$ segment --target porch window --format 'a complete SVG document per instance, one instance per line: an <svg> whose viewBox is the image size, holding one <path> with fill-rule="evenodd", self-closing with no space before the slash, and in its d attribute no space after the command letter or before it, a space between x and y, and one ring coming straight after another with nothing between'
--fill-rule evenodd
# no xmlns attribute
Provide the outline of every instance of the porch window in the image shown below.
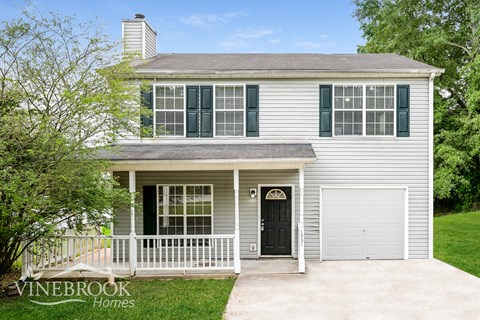
<svg viewBox="0 0 480 320"><path fill-rule="evenodd" d="M154 127L154 131L155 136L184 136L184 112L185 107L184 100L184 85L178 85L173 86L165 85L157 85L155 88L155 101L154 105L155 115L154 119L155 123Z"/></svg>
<svg viewBox="0 0 480 320"><path fill-rule="evenodd" d="M158 211L158 234L163 235L187 235L212 234L212 225L213 221L212 217L213 209L213 185L157 185Z"/></svg>
<svg viewBox="0 0 480 320"><path fill-rule="evenodd" d="M244 86L242 85L235 86L229 85L217 85L215 88L215 102L216 132L216 136L244 136L244 131L245 104L244 101Z"/></svg>

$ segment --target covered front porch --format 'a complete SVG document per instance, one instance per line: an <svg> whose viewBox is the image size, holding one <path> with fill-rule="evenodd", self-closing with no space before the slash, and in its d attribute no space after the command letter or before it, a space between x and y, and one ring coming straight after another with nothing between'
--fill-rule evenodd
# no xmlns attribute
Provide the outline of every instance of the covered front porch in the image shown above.
<svg viewBox="0 0 480 320"><path fill-rule="evenodd" d="M310 144L207 145L138 145L120 146L118 153L106 153L101 156L112 161L111 173L119 178L121 185L129 189L132 195L132 205L128 210L117 212L117 221L110 236L64 236L44 244L38 243L36 249L25 257L34 270L63 271L90 267L119 274L139 275L143 274L166 275L194 273L242 273L242 259L274 258L297 259L297 269L299 273L305 272L304 243L304 165L315 161L315 155ZM276 224L268 220L267 215L275 215L277 211L284 217ZM290 242L274 239L277 232ZM272 243L283 251L274 248L268 241Z"/></svg>

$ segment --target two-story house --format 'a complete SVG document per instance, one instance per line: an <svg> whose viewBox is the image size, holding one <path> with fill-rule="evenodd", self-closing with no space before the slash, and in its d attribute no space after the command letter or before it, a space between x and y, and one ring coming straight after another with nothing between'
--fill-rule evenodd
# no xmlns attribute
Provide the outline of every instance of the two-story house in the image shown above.
<svg viewBox="0 0 480 320"><path fill-rule="evenodd" d="M152 110L153 118L142 118L142 125L150 127L152 135L148 137L133 137L120 142L118 153L102 155L112 161L111 171L129 191L138 193L139 206L118 213L113 236L124 237L112 245L113 261L130 263L131 272L138 270L233 270L241 273L241 260L275 256L298 259L299 272L305 272L305 259L328 260L373 259L423 259L432 257L433 185L433 78L443 70L393 54L156 54L156 33L142 15L122 21L125 50L140 52L142 57L134 62L138 83L150 83L142 92L144 105Z"/></svg>

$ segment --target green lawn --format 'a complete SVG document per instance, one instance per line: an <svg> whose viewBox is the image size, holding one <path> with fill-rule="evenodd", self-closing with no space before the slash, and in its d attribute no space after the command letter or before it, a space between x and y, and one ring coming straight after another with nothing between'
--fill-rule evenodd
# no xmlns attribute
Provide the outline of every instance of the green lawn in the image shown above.
<svg viewBox="0 0 480 320"><path fill-rule="evenodd" d="M69 297L84 299L86 303L68 303L51 306L38 305L29 301L28 292L24 292L21 297L6 297L0 298L0 319L30 319L34 320L55 319L98 319L102 320L115 319L137 319L141 320L150 319L222 319L223 314L235 279L231 278L222 280L210 279L188 280L181 279L171 280L131 280L126 289L131 295L130 297L106 296L97 296L97 306L94 306L95 297ZM132 299L134 306L120 307L108 307L98 306L99 299L108 300L128 300L125 304L130 306ZM63 298L41 295L32 299L44 302L61 301ZM91 291L99 292L94 287Z"/></svg>
<svg viewBox="0 0 480 320"><path fill-rule="evenodd" d="M448 215L434 218L434 257L474 275L480 278L480 212L472 212L470 213L465 213Z"/></svg>

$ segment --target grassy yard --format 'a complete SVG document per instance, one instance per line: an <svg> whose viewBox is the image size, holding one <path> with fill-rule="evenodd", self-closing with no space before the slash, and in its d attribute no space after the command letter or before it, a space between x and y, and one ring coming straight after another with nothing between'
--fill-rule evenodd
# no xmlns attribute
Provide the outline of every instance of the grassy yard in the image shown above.
<svg viewBox="0 0 480 320"><path fill-rule="evenodd" d="M23 296L0 298L0 319L30 319L34 320L45 319L99 319L103 320L114 319L137 319L141 320L150 319L222 319L223 314L235 279L227 279L221 280L209 279L191 280L177 279L175 280L129 280L130 282L125 289L132 295L128 297L111 296L85 297L68 297L72 299L79 298L85 300L85 304L75 302L48 306L35 304L29 301L28 292L24 291ZM98 306L100 298L105 305L105 300L129 300L125 303L128 307L108 306ZM67 299L43 295L33 297L34 301L51 302ZM100 290L92 289L95 293ZM98 305L94 305L96 299ZM130 305L133 299L133 306Z"/></svg>
<svg viewBox="0 0 480 320"><path fill-rule="evenodd" d="M454 214L434 218L434 257L441 260L480 278L480 212L472 212L468 213Z"/></svg>

